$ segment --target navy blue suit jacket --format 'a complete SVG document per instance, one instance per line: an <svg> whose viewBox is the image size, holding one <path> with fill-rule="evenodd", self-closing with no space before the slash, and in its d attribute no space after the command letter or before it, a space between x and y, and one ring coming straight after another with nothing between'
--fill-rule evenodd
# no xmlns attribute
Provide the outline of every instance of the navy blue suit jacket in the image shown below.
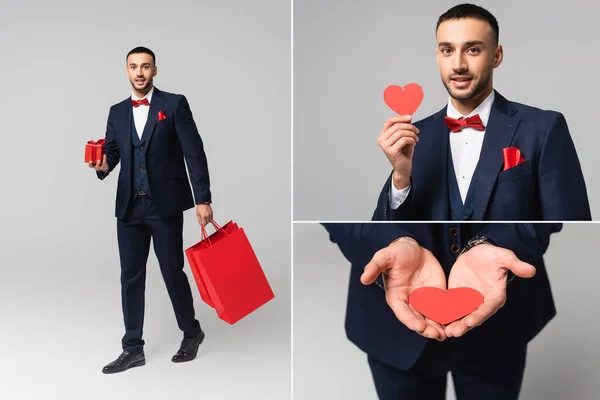
<svg viewBox="0 0 600 400"><path fill-rule="evenodd" d="M386 302L384 289L374 284L366 286L359 281L365 266L377 251L388 246L391 241L402 236L410 236L434 254L448 275L457 255L448 251L452 243L458 243L461 248L476 234L485 234L499 246L514 251L518 258L533 265L537 270L534 278L522 279L517 277L507 285L507 300L504 307L482 324L461 337L446 339L450 341L462 341L475 347L479 343L494 343L499 347L528 342L553 318L556 312L543 257L549 243L551 234L562 229L562 224L498 224L476 223L451 224L369 223L359 224L329 223L323 224L329 233L331 240L338 245L345 258L352 264L351 268L345 326L348 339L368 354L399 369L408 369L414 364L425 346L427 339L405 327L396 317ZM453 237L448 233L451 226L459 229L459 237Z"/></svg>
<svg viewBox="0 0 600 400"><path fill-rule="evenodd" d="M152 199L158 213L164 217L175 215L193 207L199 203L211 203L210 183L207 160L202 141L193 118L186 96L161 91L154 86L154 93L150 103L148 117L142 136L146 144L146 166L149 183L152 193ZM121 166L119 173L115 209L115 216L122 219L132 196L133 162L131 131L132 112L131 97L110 107L106 131L105 151L109 168L107 172L97 171L98 179L105 179L120 162ZM167 118L158 122L158 114L161 109ZM189 171L189 181L186 171L186 164Z"/></svg>
<svg viewBox="0 0 600 400"><path fill-rule="evenodd" d="M473 203L466 214L469 220L555 221L578 220L591 220L591 213L581 166L564 116L560 112L548 111L509 101L496 92L487 126L479 161L474 173L465 204ZM390 208L388 195L391 183L391 173L382 189L372 220L447 221L451 219L448 184L448 167L449 131L444 122L447 105L442 110L414 124L420 131L420 141L415 147L412 168L410 193L402 205L396 210ZM503 148L518 147L526 161L503 172Z"/></svg>

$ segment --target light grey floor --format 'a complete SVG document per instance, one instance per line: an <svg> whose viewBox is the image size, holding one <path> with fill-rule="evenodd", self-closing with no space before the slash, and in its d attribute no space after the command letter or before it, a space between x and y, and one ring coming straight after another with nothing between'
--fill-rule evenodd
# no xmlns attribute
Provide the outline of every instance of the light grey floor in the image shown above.
<svg viewBox="0 0 600 400"><path fill-rule="evenodd" d="M106 242L97 247L97 258L82 249L94 248L83 235L80 250L74 250L56 238L18 240L3 243L0 276L0 399L83 399L87 400L104 399L289 399L291 395L290 276L289 251L275 257L256 240L257 254L272 285L276 298L232 327L219 319L213 309L202 302L186 262L186 270L193 290L197 315L207 335L195 361L176 365L169 360L179 347L181 337L155 256L151 250L147 273L146 306L144 337L146 341L146 365L119 374L103 375L101 368L119 355L123 326L120 305L119 269L114 232L106 231L101 235ZM195 231L194 223L188 223L189 231ZM195 240L186 237L186 246Z"/></svg>
<svg viewBox="0 0 600 400"><path fill-rule="evenodd" d="M294 224L294 400L343 399L377 399L365 354L347 340L344 329L347 289L350 266L334 244L330 242L324 228L316 224L298 224ZM597 308L600 298L597 288L600 272L598 272L597 239L600 235L600 224L565 224L564 230L552 237L550 247L546 255L546 263L559 315L530 343L521 400L562 400L567 399L596 400L600 391L600 373L597 366L600 350L596 343L600 333ZM455 400L452 383L449 378L447 399Z"/></svg>

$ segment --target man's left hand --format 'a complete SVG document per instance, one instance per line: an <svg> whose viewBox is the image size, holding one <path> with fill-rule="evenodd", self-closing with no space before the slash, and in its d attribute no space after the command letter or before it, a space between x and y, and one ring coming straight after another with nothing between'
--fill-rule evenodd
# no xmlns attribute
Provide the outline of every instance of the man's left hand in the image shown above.
<svg viewBox="0 0 600 400"><path fill-rule="evenodd" d="M196 205L196 215L200 224L200 225L205 226L211 222L213 221L213 211L210 204L200 204Z"/></svg>
<svg viewBox="0 0 600 400"><path fill-rule="evenodd" d="M534 277L536 271L535 267L518 259L512 251L489 244L480 244L463 253L456 261L451 270L448 280L448 288L469 287L478 290L483 296L483 302L477 310L457 321L451 323L445 327L445 332L448 337L460 337L472 328L480 325L499 310L506 303L506 295L507 275L509 270L519 277L524 278Z"/></svg>

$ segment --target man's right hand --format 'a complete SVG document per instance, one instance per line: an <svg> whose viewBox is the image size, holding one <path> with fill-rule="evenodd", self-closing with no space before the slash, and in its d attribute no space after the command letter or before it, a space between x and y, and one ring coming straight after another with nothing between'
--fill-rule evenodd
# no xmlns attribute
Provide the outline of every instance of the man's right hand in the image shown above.
<svg viewBox="0 0 600 400"><path fill-rule="evenodd" d="M403 237L377 252L366 266L361 277L361 282L366 285L373 283L381 272L383 278L386 295L386 301L397 317L405 326L423 336L441 341L446 339L445 331L439 324L425 317L409 305L408 299L411 292L419 287L430 286L446 290L446 279L443 269L433 254L428 250L422 247L414 240L408 237Z"/></svg>
<svg viewBox="0 0 600 400"><path fill-rule="evenodd" d="M378 139L378 144L385 153L393 168L393 183L397 190L404 189L409 186L412 167L412 160L416 143L419 141L418 134L420 130L410 123L413 116L409 115L391 117L386 121Z"/></svg>
<svg viewBox="0 0 600 400"><path fill-rule="evenodd" d="M104 153L103 160L98 160L97 164L91 161L88 164L90 168L94 168L97 171L107 171L109 168L107 161L107 157Z"/></svg>

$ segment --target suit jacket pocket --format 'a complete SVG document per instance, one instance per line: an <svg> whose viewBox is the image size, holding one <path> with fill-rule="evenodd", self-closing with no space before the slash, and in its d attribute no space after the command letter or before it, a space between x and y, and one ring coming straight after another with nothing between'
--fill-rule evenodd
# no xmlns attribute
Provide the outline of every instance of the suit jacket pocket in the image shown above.
<svg viewBox="0 0 600 400"><path fill-rule="evenodd" d="M167 128L171 127L171 118L168 118L167 116L167 118L163 120L157 121L156 125L155 130L163 130L166 128Z"/></svg>
<svg viewBox="0 0 600 400"><path fill-rule="evenodd" d="M526 173L531 170L531 164L528 160L520 164L507 170L501 172L498 176L497 183L501 183Z"/></svg>

